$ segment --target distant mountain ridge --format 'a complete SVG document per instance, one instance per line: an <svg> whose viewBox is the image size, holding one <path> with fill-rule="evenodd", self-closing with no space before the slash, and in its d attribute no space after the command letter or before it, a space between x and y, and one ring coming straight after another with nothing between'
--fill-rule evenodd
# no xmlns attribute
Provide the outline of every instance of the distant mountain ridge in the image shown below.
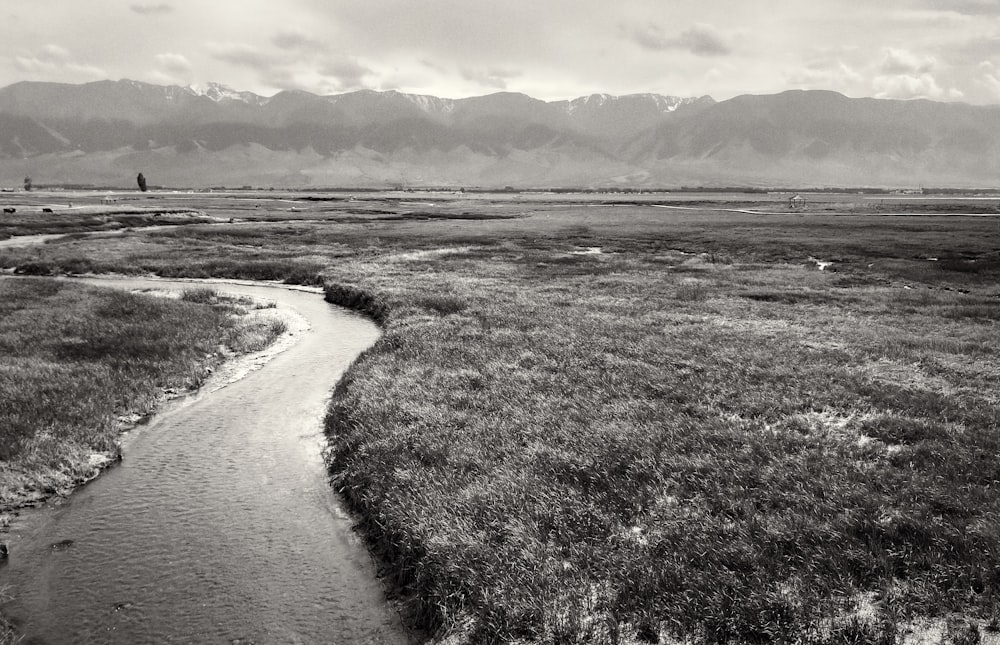
<svg viewBox="0 0 1000 645"><path fill-rule="evenodd" d="M286 90L268 98L215 83L193 87L162 86L126 80L74 85L25 81L0 89L0 184L15 185L28 174L40 185L58 183L127 185L140 170L155 184L174 186L246 185L275 186L383 186L387 184L451 186L568 186L793 185L996 186L1000 178L1000 107L917 101L854 99L827 91L793 91L772 95L744 95L718 103L709 97L678 97L655 94L594 95L550 103L511 91L460 99L368 90L328 96Z"/></svg>

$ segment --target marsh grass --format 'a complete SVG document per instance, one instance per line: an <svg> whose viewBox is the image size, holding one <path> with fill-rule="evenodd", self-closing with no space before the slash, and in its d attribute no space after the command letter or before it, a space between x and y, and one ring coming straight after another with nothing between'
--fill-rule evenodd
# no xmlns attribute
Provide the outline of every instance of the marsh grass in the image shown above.
<svg viewBox="0 0 1000 645"><path fill-rule="evenodd" d="M916 297L876 276L845 292L841 274L753 260L745 265L728 253L702 265L637 254L606 262L547 258L537 239L530 247L420 263L425 281L398 274L367 274L364 285L386 297L390 310L384 338L354 366L335 395L328 419L331 471L380 555L388 561L387 574L407 595L424 627L469 642L619 643L692 639L696 642L896 643L911 618L959 612L983 622L996 612L1000 500L991 492L1000 475L993 465L1000 412L990 392L998 346L990 303L980 295L941 290L941 273ZM427 318L426 289L443 275L466 295L458 317ZM854 598L877 593L873 614L857 617ZM948 641L967 642L979 624L971 621ZM888 361L892 368L872 370L873 360Z"/></svg>
<svg viewBox="0 0 1000 645"><path fill-rule="evenodd" d="M261 351L270 345L288 329L286 321L257 313L253 313L234 319L227 327L227 347L236 354L241 354Z"/></svg>
<svg viewBox="0 0 1000 645"><path fill-rule="evenodd" d="M260 350L284 331L284 322L257 313L236 311L212 290L189 290L179 301L60 281L27 278L0 280L0 509L46 497L92 475L94 468L117 454L117 440L124 418L152 413L166 389L182 390L196 389L221 359L220 348L237 353Z"/></svg>
<svg viewBox="0 0 1000 645"><path fill-rule="evenodd" d="M19 264L14 272L23 275L50 276L68 274L73 275L95 273L157 274L163 277L182 278L207 278L211 277L266 281L279 281L287 284L322 285L323 280L319 273L320 267L316 265L303 265L299 262L289 261L268 260L241 262L228 259L213 259L178 267L174 264L146 263L139 265L126 265L97 261L79 257L69 257L54 261L30 261Z"/></svg>
<svg viewBox="0 0 1000 645"><path fill-rule="evenodd" d="M198 224L210 221L197 215L186 209L178 210L168 209L158 212L145 211L83 214L72 211L57 211L53 213L44 213L25 211L12 215L4 215L0 220L0 240L21 235L54 234L64 233L68 235L91 232L115 230L127 227L137 227Z"/></svg>
<svg viewBox="0 0 1000 645"><path fill-rule="evenodd" d="M218 302L218 295L215 289L204 287L198 287L200 288L184 289L181 294L181 300L189 302L204 304L212 304Z"/></svg>
<svg viewBox="0 0 1000 645"><path fill-rule="evenodd" d="M414 301L418 306L441 315L447 315L460 313L468 307L467 302L464 298L447 294L435 294L416 298Z"/></svg>
<svg viewBox="0 0 1000 645"><path fill-rule="evenodd" d="M926 611L952 605L951 585L991 586L974 571L988 571L990 559L967 563L990 552L995 529L953 541L974 516L992 516L997 502L970 514L980 495L946 503L995 448L996 409L958 411L944 398L853 378L860 355L812 364L799 339L697 328L680 317L654 331L641 322L646 307L618 296L616 316L598 311L601 303L582 298L573 318L509 296L491 301L475 300L481 320L443 326L423 319L392 321L382 342L353 370L331 409L332 467L348 499L360 508L398 583L424 602L429 627L448 628L470 612L477 618L470 640L531 638L557 642L618 642L601 624L631 625L634 634L697 635L709 642L788 642L815 631L837 601L903 576L920 591L898 604ZM839 626L809 642L892 642L893 625ZM954 416L965 422L965 445L947 440L937 420ZM859 442L863 435L888 445L922 443L921 451L889 454ZM983 494L998 474L991 468L973 484ZM850 419L871 409L893 410L859 424ZM891 592L885 601L888 610L898 610ZM895 419L904 412L917 413L917 419Z"/></svg>
<svg viewBox="0 0 1000 645"><path fill-rule="evenodd" d="M169 275L192 270L238 271L240 263L273 263L274 271L318 272L328 281L327 300L363 311L384 325L384 337L351 368L334 393L327 420L329 470L413 621L440 637L469 642L619 643L662 642L846 644L898 642L913 620L963 617L946 630L949 640L966 642L1000 613L1000 469L1000 401L994 393L1000 349L995 318L996 267L984 262L974 271L943 269L926 257L985 257L998 246L995 223L934 218L768 217L707 214L669 216L643 207L547 208L544 217L504 220L368 222L241 230L238 236L194 227L159 236L0 254L0 264L59 263L71 254ZM574 247L608 249L603 256L570 256ZM818 271L810 256L836 262L829 271Z"/></svg>

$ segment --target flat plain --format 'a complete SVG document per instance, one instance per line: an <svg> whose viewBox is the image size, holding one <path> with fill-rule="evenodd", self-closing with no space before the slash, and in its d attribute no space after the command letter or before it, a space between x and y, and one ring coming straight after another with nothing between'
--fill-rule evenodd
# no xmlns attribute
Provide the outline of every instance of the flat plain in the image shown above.
<svg viewBox="0 0 1000 645"><path fill-rule="evenodd" d="M790 211L785 196L293 193L154 194L106 208L98 194L16 196L20 208L0 222L0 235L66 233L35 247L0 247L0 266L22 274L117 273L260 279L328 285L328 299L362 308L384 325L384 337L355 364L334 394L327 421L331 478L357 519L411 625L452 642L770 642L803 643L983 642L995 638L1000 625L1000 397L1000 224L996 200L872 199L860 196L810 196L804 211Z"/></svg>

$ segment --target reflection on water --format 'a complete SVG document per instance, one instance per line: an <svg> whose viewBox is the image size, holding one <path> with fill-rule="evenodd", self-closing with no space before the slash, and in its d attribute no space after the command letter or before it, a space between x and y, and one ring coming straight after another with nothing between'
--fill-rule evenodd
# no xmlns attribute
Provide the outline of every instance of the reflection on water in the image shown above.
<svg viewBox="0 0 1000 645"><path fill-rule="evenodd" d="M372 323L325 303L320 295L265 287L218 285L220 291L251 295L295 308L313 327L260 371L198 400L170 409L126 441L123 463L73 495L68 504L30 513L12 528L9 563L0 568L0 583L15 599L2 607L34 643L406 643L405 633L386 602L371 561L329 487L322 459L322 421L329 393L345 367L379 335ZM142 281L114 281L119 286L138 285Z"/></svg>

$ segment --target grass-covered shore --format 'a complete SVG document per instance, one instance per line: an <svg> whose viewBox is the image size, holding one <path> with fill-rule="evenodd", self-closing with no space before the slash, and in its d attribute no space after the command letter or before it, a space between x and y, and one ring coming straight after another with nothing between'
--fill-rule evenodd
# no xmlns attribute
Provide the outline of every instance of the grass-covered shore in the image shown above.
<svg viewBox="0 0 1000 645"><path fill-rule="evenodd" d="M119 433L133 421L152 412L168 393L194 390L227 355L260 350L283 332L283 322L249 313L252 303L241 303L220 296L210 289L189 289L178 300L48 279L0 279L0 513L65 491L91 477L117 456Z"/></svg>
<svg viewBox="0 0 1000 645"><path fill-rule="evenodd" d="M946 618L953 642L996 627L1000 536L998 364L1000 304L994 285L966 295L935 284L896 285L888 278L823 272L804 264L746 262L735 256L718 263L671 253L573 256L541 250L486 248L409 265L421 279L371 278L373 289L391 294L386 337L347 375L328 420L335 483L360 513L395 582L412 593L415 613L431 626L462 633L469 641L668 642L672 638L711 642L895 642L915 619Z"/></svg>
<svg viewBox="0 0 1000 645"><path fill-rule="evenodd" d="M511 221L341 222L205 227L0 253L0 264L44 272L79 267L176 275L270 273L275 277L315 276L348 287L329 290L331 299L366 310L384 323L385 337L356 363L336 392L328 420L331 472L416 621L440 636L473 642L702 642L893 643L912 630L958 644L993 638L1000 616L1000 473L997 469L1000 242L996 220L923 217L760 216L662 212L647 207L554 207ZM816 260L834 262L820 272Z"/></svg>

